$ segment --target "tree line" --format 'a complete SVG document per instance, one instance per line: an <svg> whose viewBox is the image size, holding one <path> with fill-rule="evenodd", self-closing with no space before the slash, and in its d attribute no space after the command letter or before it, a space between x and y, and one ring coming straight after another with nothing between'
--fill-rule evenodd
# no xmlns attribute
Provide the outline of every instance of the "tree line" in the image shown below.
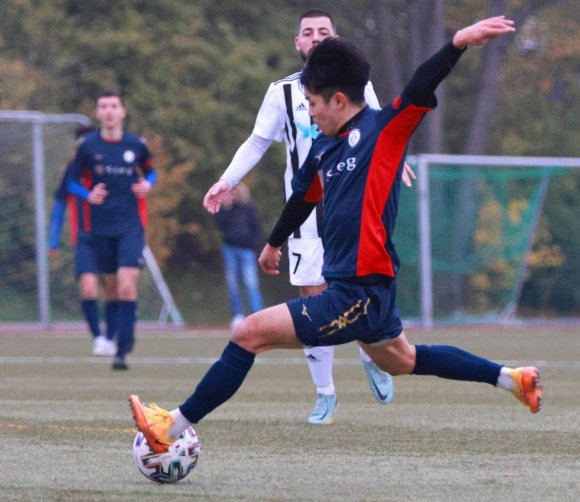
<svg viewBox="0 0 580 502"><path fill-rule="evenodd" d="M202 207L202 195L225 168L240 143L248 136L268 83L300 69L301 61L292 45L299 15L313 3L299 0L257 0L249 3L230 0L140 0L79 2L74 0L0 0L0 108L92 115L96 95L104 88L120 89L129 112L129 127L149 138L159 173L159 184L152 195L150 244L166 270L187 270L201 263L218 266L219 237L211 218ZM481 17L505 14L516 20L518 32L480 50L469 50L449 81L438 92L439 108L421 127L412 145L412 153L435 153L552 156L580 156L580 99L580 13L574 0L358 0L320 0L315 5L334 14L340 36L356 41L365 51L373 64L372 78L381 103L389 102L402 88L416 66L451 37L451 33ZM570 237L570 209L578 205L578 187L563 187L565 197L545 201L559 224L541 230L536 249L557 245L567 258L555 271L561 281L554 280L554 270L540 260L532 269L536 283L526 296L532 304L540 296L553 309L564 301L567 309L578 310L580 274L577 238ZM267 229L271 225L282 202L283 153L280 147L272 149L248 179ZM459 252L471 245L457 224L450 240ZM473 186L463 186L466 211Z"/></svg>

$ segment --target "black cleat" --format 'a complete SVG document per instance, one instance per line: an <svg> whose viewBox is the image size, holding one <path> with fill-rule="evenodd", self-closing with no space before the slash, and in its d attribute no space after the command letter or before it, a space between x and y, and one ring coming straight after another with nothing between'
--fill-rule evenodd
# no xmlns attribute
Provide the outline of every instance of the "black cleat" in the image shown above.
<svg viewBox="0 0 580 502"><path fill-rule="evenodd" d="M112 368L112 370L121 371L125 371L129 369L129 367L125 361L123 357L118 357L118 356L113 359Z"/></svg>

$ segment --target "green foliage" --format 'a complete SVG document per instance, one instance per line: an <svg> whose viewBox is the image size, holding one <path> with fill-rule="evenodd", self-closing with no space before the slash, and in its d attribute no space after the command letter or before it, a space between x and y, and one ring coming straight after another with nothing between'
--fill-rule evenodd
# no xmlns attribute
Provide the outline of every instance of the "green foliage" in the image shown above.
<svg viewBox="0 0 580 502"><path fill-rule="evenodd" d="M95 95L104 88L120 89L130 114L128 126L150 139L161 181L152 196L150 243L169 271L193 272L200 266L219 267L219 237L211 218L202 207L202 196L226 167L239 145L249 134L268 83L298 69L301 63L294 49L293 40L298 14L313 6L307 0L238 2L227 0L95 1L57 0L0 0L0 107L14 109L36 109L48 112L74 112L92 115ZM531 34L548 45L527 51L512 43L500 81L497 111L488 154L578 156L580 125L580 92L578 58L580 16L575 0L551 2L534 14L544 23ZM390 28L401 56L397 62L407 79L413 69L408 49L412 23L420 22L412 15L419 2L387 1L387 12L398 14L386 19L378 17L381 11L377 0L361 0L348 3L322 0L316 5L333 13L341 35L363 45L377 71L383 63L381 50L377 50L377 26L382 23ZM477 90L481 52L474 48L465 55L446 86L445 153L461 153L472 114L473 95ZM252 173L248 180L267 229L271 226L282 203L283 148L276 146L264 158L258 174ZM447 33L485 15L490 3L479 0L466 8L463 1L447 1ZM391 99L384 81L374 82L382 102ZM511 1L508 7L515 11L531 2ZM570 194L572 205L578 203L577 192ZM567 211L561 210L562 223Z"/></svg>

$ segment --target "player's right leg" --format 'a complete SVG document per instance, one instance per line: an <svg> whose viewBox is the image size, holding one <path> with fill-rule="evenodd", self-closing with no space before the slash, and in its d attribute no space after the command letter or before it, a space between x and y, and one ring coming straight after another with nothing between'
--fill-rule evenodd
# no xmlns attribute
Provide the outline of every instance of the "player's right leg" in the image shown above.
<svg viewBox="0 0 580 502"><path fill-rule="evenodd" d="M158 452L166 451L171 443L190 425L198 422L209 413L232 397L242 384L253 364L256 354L272 349L291 348L299 348L303 346L296 335L292 318L286 304L281 304L261 311L246 318L235 328L230 341L219 358L208 370L197 386L193 394L175 410L169 412L156 406L143 405L137 396L130 396L130 403L137 426L146 437L150 445L154 445Z"/></svg>
<svg viewBox="0 0 580 502"><path fill-rule="evenodd" d="M79 284L79 292L81 300L81 308L86 321L93 338L93 347L92 354L98 356L109 355L105 347L106 343L105 337L101 335L99 307L98 301L99 293L99 285L98 270L95 252L92 237L82 232L75 248L75 269Z"/></svg>
<svg viewBox="0 0 580 502"><path fill-rule="evenodd" d="M79 276L79 292L81 299L81 305L84 316L90 331L95 341L100 335L100 324L98 300L99 292L99 286L97 274L85 272Z"/></svg>
<svg viewBox="0 0 580 502"><path fill-rule="evenodd" d="M104 274L104 288L105 310L106 338L107 355L112 356L116 355L116 346L114 341L117 335L117 324L118 308L119 304L118 299L118 287L116 274Z"/></svg>

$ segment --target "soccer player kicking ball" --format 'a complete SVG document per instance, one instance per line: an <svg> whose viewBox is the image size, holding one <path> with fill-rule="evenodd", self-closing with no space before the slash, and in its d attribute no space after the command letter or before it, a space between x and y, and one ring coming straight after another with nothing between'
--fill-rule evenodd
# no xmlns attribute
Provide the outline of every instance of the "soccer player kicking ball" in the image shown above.
<svg viewBox="0 0 580 502"><path fill-rule="evenodd" d="M204 205L212 215L219 211L225 194L234 187L250 170L254 168L274 141L284 141L286 148L286 168L284 174L284 191L286 200L292 195L291 179L306 158L313 140L320 133L308 114L308 105L300 79L301 72L297 72L272 83L269 87L257 116L252 134L240 147L226 170L221 177L208 191L204 198ZM323 250L321 235L321 225L322 205L319 206L288 239L289 274L290 284L299 287L300 296L318 295L328 286L322 274ZM333 423L337 404L337 392L333 377L334 346L303 347L316 392L316 400L307 422L316 425L328 425ZM304 62L314 47L327 38L338 36L332 15L320 9L311 9L300 15L294 46ZM372 392L379 404L389 404L394 394L392 377L378 368L360 347L359 354ZM370 81L365 85L364 98L367 105L372 108L381 108L372 85ZM413 174L409 167L407 181L403 172L403 182L410 186Z"/></svg>
<svg viewBox="0 0 580 502"><path fill-rule="evenodd" d="M538 369L533 367L511 369L452 346L432 345L410 345L405 337L396 303L396 278L399 262L392 241L402 168L409 140L425 114L436 106L435 88L448 74L468 46L485 44L494 38L514 31L513 22L501 16L486 19L458 31L451 41L418 68L400 96L381 110L372 110L364 103L364 88L369 77L370 65L355 45L336 39L327 39L316 47L308 58L301 77L309 104L309 112L321 133L292 182L293 191L258 260L265 272L277 275L283 242L308 215L324 192L324 275L329 287L319 295L294 299L251 315L238 325L220 358L206 373L191 396L171 413L154 405L143 405L137 396L130 396L130 403L137 425L155 452L165 452L184 429L200 420L235 394L253 365L256 354L273 349L339 344L357 341L379 367L393 375L432 375L447 379L487 383L511 392L534 414L540 410L542 388Z"/></svg>

